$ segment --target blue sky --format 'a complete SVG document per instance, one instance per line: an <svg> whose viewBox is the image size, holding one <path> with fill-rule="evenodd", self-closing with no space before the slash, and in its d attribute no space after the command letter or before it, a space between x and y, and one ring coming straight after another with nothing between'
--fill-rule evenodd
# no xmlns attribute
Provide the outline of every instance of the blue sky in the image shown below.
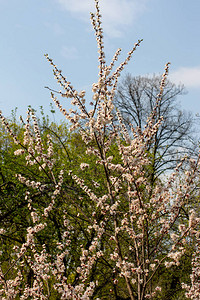
<svg viewBox="0 0 200 300"><path fill-rule="evenodd" d="M54 89L59 89L53 77L51 68L44 56L45 52L49 55L78 90L85 89L89 92L91 84L96 81L98 72L97 65L97 51L95 38L90 21L90 11L95 11L94 0L0 0L0 35L1 39L0 48L1 65L0 70L0 108L5 116L9 116L13 108L18 107L19 114L25 115L28 104L37 109L42 105L48 112L50 100L49 91L43 87L48 86ZM156 74L163 73L165 63L171 61L170 74L171 80L176 83L182 82L188 91L187 95L178 97L182 108L200 114L200 20L199 16L200 10L200 0L194 0L114 0L100 0L100 6L103 17L103 24L105 35L105 47L106 57L109 62L117 48L122 47L122 54L121 59L125 58L126 54L138 39L143 38L143 42L134 54L130 63L122 75L128 72L134 75ZM69 105L66 101L65 105L68 109ZM60 117L59 112L56 113L58 119ZM88 92L88 97L92 96Z"/></svg>

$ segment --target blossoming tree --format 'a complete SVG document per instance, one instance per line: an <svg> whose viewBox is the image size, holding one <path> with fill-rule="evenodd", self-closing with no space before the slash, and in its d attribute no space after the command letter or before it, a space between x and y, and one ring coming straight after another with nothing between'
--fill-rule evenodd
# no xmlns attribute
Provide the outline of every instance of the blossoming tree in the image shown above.
<svg viewBox="0 0 200 300"><path fill-rule="evenodd" d="M187 253L189 244L193 252L191 284L183 284L187 297L200 300L199 263L199 220L192 209L186 219L182 213L195 188L195 178L198 174L199 160L189 160L190 168L179 177L179 173L187 157L183 158L172 174L163 180L157 179L153 185L148 176L149 156L148 147L157 132L163 117L157 118L160 102L168 73L169 63L166 64L155 106L147 120L144 130L133 128L130 136L119 111L117 111L118 125L113 122L113 100L120 74L141 42L137 42L124 61L113 71L114 66L122 49L118 49L109 65L106 64L103 41L103 34L98 0L95 0L97 14L90 14L97 41L99 57L99 71L98 82L94 83L92 89L94 94L90 112L86 107L85 91L78 92L65 77L49 56L45 55L52 66L54 74L62 90L58 92L63 98L71 99L71 103L75 108L67 112L52 90L51 97L60 111L71 124L70 130L78 132L82 139L81 145L86 153L79 169L67 169L65 164L61 162L62 168L57 175L56 162L51 134L44 141L34 111L29 109L27 119L24 123L24 135L23 140L15 135L5 118L0 114L1 120L18 146L15 154L26 160L28 168L32 168L41 174L40 181L32 180L20 174L16 174L19 181L27 187L24 197L29 211L29 225L23 244L15 243L11 260L0 267L0 291L1 299L135 299L159 299L160 289L158 273L161 268L169 268L179 265L181 260ZM46 241L42 239L44 231L46 237L56 214L59 214L60 218L56 233L50 231L52 242L52 249L48 249ZM72 178L71 194L64 183L66 178ZM40 205L34 201L36 193L39 197ZM61 211L59 207L60 202L64 203ZM2 227L1 234L6 231Z"/></svg>

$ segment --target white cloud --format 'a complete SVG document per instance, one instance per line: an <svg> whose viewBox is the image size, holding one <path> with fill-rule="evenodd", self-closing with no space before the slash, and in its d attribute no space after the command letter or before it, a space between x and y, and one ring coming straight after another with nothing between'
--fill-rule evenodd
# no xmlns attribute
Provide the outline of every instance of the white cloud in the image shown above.
<svg viewBox="0 0 200 300"><path fill-rule="evenodd" d="M146 2L149 0L101 0L99 6L100 4L100 10L102 14L103 26L104 30L106 34L113 37L117 37L121 35L124 27L131 25L146 8ZM95 12L95 5L93 0L55 0L66 10L80 18L84 20L84 21L88 21L90 17L90 12Z"/></svg>
<svg viewBox="0 0 200 300"><path fill-rule="evenodd" d="M169 77L170 77L171 81L172 81L177 84L181 83L185 85L186 88L200 88L200 66L196 66L198 67L190 67L192 68L182 67L178 69L178 70L171 73Z"/></svg>
<svg viewBox="0 0 200 300"><path fill-rule="evenodd" d="M72 60L77 59L79 56L77 48L76 48L73 46L63 46L61 50L61 54L64 58Z"/></svg>

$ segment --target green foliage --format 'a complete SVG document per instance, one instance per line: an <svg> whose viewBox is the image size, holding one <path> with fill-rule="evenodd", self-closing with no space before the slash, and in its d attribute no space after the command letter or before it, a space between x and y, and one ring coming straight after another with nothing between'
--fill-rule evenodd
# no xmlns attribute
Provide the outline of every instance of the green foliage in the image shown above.
<svg viewBox="0 0 200 300"><path fill-rule="evenodd" d="M105 179L103 175L103 166L96 163L96 159L94 155L86 154L86 147L79 132L69 133L68 126L64 123L58 124L49 121L49 118L43 115L40 125L43 140L46 148L47 146L47 136L51 136L53 144L55 162L54 169L54 173L57 177L62 169L66 170L63 183L64 191L56 200L55 209L51 212L47 221L49 226L41 232L37 234L37 245L38 251L42 249L44 243L49 254L57 255L57 245L61 240L62 233L64 229L63 224L63 211L67 216L73 229L71 233L71 243L69 249L69 254L65 259L67 281L72 284L78 280L76 269L79 263L79 258L81 254L81 245L87 248L91 243L93 236L93 232L87 233L88 220L86 216L90 216L95 210L96 218L100 222L102 218L102 212L90 201L86 195L67 173L67 170L70 170L79 177L82 178L87 186L92 189L96 186L96 195L99 196L106 192L107 188ZM16 174L20 174L30 180L39 181L45 184L50 183L48 174L40 173L35 165L31 166L27 166L25 155L19 157L13 154L19 148L1 126L0 135L0 202L1 212L0 216L1 224L1 228L6 229L6 233L1 235L1 255L0 260L3 271L7 270L11 264L11 260L14 246L19 246L26 241L26 228L33 225L24 195L27 188L25 184L19 183ZM114 247L108 237L112 235L113 227L113 223L111 221L107 223L107 229L108 239L104 238L101 243L100 247L105 253L104 259L99 258L93 268L93 272L91 273L90 280L98 280L99 284L94 293L94 298L99 297L102 299L116 299L109 291L114 291L116 287L113 283L117 274L113 273L113 264L109 257L110 249ZM181 289L181 281L188 282L191 269L190 260L185 257L181 262L180 266L167 269L162 267L152 283L153 287L158 285L162 287L162 291L156 299L185 299L183 291ZM49 199L50 189L37 194L30 186L29 190L32 196L32 204L34 208L41 211L47 206ZM23 140L24 128L13 119L10 125L20 141ZM107 156L113 156L113 162L116 163L120 162L120 157L118 152L116 143L113 142ZM123 280L118 281L118 299L127 299L128 295L124 287ZM130 256L129 250L130 244L126 244L128 240L125 233L119 237L122 245L122 252ZM27 261L26 274L24 274L25 282L31 285L33 275L29 264ZM128 203L124 192L124 199L120 197L121 201L119 210L124 211ZM87 163L88 166L83 171L80 167L81 163ZM145 184L139 186L140 191L145 193ZM49 299L56 299L57 296L54 292ZM53 281L49 280L49 286L53 286ZM147 176L149 171L147 166ZM113 171L113 176L115 176L115 171Z"/></svg>

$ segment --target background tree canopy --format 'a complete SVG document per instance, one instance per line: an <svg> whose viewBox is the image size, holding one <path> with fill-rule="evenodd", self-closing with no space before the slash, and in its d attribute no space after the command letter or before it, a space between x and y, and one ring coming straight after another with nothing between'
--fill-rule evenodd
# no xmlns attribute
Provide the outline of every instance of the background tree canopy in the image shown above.
<svg viewBox="0 0 200 300"><path fill-rule="evenodd" d="M176 165L181 156L187 154L190 156L194 156L197 145L195 141L195 124L193 115L189 112L183 111L177 99L178 96L184 95L185 91L184 86L177 86L168 80L167 80L161 100L156 108L156 120L163 116L163 120L152 142L149 146L149 150L152 156L152 165L153 181L155 176L158 176L167 170L172 170ZM147 120L155 106L160 87L161 76L143 76L134 77L128 74L122 81L118 88L118 89L115 99L115 103L122 114L125 123L130 130L131 127L143 130Z"/></svg>

